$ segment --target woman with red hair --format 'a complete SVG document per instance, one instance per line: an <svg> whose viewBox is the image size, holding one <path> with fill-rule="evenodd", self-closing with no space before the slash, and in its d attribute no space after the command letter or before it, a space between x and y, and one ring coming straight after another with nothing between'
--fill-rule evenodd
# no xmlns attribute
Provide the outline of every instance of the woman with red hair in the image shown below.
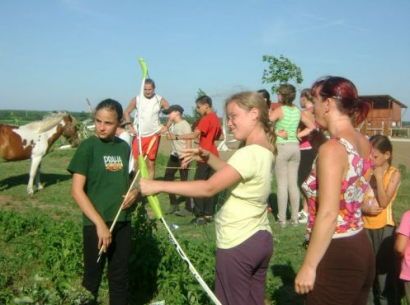
<svg viewBox="0 0 410 305"><path fill-rule="evenodd" d="M319 148L318 155L310 174L302 185L308 196L308 206L309 212L306 236L308 241L307 251L303 263L295 280L295 289L297 293L306 294L306 304L366 304L369 291L372 285L375 273L374 266L374 256L369 238L365 234L361 208L364 194L368 186L371 173L371 145L365 137L355 130L355 125L364 120L368 112L368 105L358 101L358 94L355 85L345 78L328 76L314 83L311 89L315 104L315 118L318 125L323 129L328 131L331 137L328 141Z"/></svg>

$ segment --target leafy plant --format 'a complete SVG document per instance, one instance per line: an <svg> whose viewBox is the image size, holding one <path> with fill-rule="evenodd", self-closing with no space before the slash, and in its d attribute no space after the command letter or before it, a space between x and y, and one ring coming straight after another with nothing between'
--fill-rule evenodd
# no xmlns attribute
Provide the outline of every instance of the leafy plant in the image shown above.
<svg viewBox="0 0 410 305"><path fill-rule="evenodd" d="M271 93L277 93L280 84L287 83L291 81L297 84L301 84L303 82L302 71L297 65L293 63L287 58L282 55L279 56L279 58L269 55L263 55L263 61L268 63L268 69L264 69L262 78L262 82L265 83L272 84L271 89Z"/></svg>

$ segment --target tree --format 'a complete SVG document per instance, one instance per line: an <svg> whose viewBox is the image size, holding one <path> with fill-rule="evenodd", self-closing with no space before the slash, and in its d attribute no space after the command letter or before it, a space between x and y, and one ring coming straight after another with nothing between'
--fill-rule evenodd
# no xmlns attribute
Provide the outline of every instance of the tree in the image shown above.
<svg viewBox="0 0 410 305"><path fill-rule="evenodd" d="M263 61L269 63L268 69L264 69L262 79L263 83L272 83L271 92L273 93L277 93L279 86L284 83L289 83L289 81L293 81L297 84L301 84L303 81L302 73L301 69L287 58L282 55L277 58L273 56L267 55L263 55Z"/></svg>

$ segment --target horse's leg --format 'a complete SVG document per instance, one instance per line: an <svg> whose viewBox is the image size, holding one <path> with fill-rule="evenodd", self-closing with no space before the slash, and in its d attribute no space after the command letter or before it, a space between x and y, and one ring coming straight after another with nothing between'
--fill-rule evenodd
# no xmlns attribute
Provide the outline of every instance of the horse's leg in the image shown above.
<svg viewBox="0 0 410 305"><path fill-rule="evenodd" d="M36 176L38 167L41 161L41 157L43 156L35 156L37 157L32 157L32 161L31 163L29 176L29 180L27 188L28 195L33 195L34 192L33 187L33 183L34 179Z"/></svg>
<svg viewBox="0 0 410 305"><path fill-rule="evenodd" d="M42 190L43 188L43 186L40 181L41 167L42 162L40 160L40 163L39 163L35 178L35 184L37 187L38 191Z"/></svg>

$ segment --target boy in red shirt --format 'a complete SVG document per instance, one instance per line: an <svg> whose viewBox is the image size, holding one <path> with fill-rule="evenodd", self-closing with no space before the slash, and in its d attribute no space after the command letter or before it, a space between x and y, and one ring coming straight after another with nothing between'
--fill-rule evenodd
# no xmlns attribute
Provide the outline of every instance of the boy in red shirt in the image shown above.
<svg viewBox="0 0 410 305"><path fill-rule="evenodd" d="M194 132L188 134L178 135L170 135L171 139L182 140L195 139L199 139L199 147L209 151L216 156L219 156L217 148L214 142L220 139L222 132L220 120L212 108L212 99L205 95L200 97L196 101L196 111L202 116L198 124L195 128ZM214 197L210 197L206 198L194 198L194 211L195 217L190 223L194 225L204 225L211 221L214 213ZM206 180L214 174L213 169L207 164L198 160L194 180ZM187 215L187 211L180 211L175 213L176 215L183 216Z"/></svg>

